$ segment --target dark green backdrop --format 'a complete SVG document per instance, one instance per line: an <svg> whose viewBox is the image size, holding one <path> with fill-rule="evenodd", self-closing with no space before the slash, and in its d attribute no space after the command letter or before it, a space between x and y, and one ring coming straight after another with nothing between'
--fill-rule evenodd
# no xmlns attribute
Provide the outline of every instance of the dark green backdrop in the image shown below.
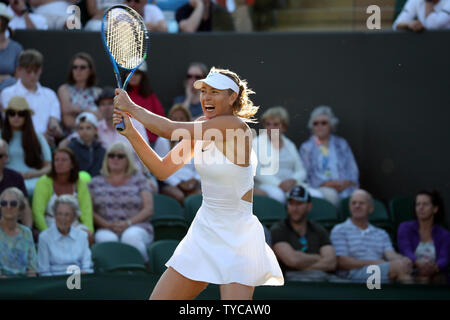
<svg viewBox="0 0 450 320"><path fill-rule="evenodd" d="M245 78L256 92L255 101L263 110L274 105L283 105L290 111L291 123L287 135L298 145L310 136L306 125L311 110L320 103L331 106L340 120L337 133L347 139L352 147L360 169L362 186L386 203L395 195L413 193L424 187L435 187L443 193L447 204L450 205L450 175L448 166L450 130L448 124L450 117L450 32L425 32L421 34L406 32L354 32L350 33L315 33L197 34L191 35L157 34L151 35L149 71L153 87L166 109L170 108L173 97L183 93L182 84L187 64L192 61L202 61L209 65L226 67L236 71ZM86 51L94 56L101 84L114 85L113 73L98 33L66 32L30 32L17 32L15 38L27 48L36 48L46 55L42 83L54 89L64 82L70 57L78 51Z"/></svg>

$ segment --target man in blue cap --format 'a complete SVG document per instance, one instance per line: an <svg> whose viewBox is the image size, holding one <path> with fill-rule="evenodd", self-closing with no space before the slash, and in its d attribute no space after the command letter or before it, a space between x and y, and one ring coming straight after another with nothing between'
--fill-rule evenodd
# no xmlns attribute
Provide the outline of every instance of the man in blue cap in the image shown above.
<svg viewBox="0 0 450 320"><path fill-rule="evenodd" d="M286 219L275 224L271 229L273 249L280 263L282 269L285 274L286 280L317 281L329 279L330 275L327 272L334 272L336 267L336 255L330 241L329 236L325 228L307 219L308 212L312 209L311 194L302 186L295 186L289 193L287 201L287 210L288 216Z"/></svg>

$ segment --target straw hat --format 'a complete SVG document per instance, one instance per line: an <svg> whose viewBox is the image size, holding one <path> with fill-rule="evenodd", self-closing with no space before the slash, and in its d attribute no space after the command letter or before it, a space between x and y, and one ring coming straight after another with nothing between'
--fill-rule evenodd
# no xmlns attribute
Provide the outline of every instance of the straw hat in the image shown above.
<svg viewBox="0 0 450 320"><path fill-rule="evenodd" d="M11 110L22 111L29 111L32 116L34 113L34 111L30 108L28 103L26 99L24 97L18 96L14 96L9 100L7 108L3 111Z"/></svg>

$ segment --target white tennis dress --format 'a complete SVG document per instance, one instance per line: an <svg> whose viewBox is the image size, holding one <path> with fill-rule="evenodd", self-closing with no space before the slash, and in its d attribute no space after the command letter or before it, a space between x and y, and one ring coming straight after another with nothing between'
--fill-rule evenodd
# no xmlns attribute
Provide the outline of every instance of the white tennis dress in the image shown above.
<svg viewBox="0 0 450 320"><path fill-rule="evenodd" d="M209 144L202 152L202 141L197 141L194 150L194 161L196 169L201 178L203 201L186 235L176 249L173 255L166 264L189 279L216 284L226 284L235 282L249 286L270 285L283 285L284 281L281 269L273 252L266 242L263 228L256 216L252 212L252 203L241 199L243 195L253 187L253 180L257 163L256 153L252 152L251 163L248 167L239 166L228 160L222 152L218 150L214 143Z"/></svg>

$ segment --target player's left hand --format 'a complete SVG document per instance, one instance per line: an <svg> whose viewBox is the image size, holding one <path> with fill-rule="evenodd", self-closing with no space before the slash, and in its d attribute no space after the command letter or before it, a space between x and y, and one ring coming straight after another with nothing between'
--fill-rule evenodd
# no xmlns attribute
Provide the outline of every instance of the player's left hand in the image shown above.
<svg viewBox="0 0 450 320"><path fill-rule="evenodd" d="M118 132L123 135L127 137L137 132L131 121L130 117L127 113L117 109L114 109L113 118L113 122L114 126L121 122L123 118L124 122L124 130Z"/></svg>

